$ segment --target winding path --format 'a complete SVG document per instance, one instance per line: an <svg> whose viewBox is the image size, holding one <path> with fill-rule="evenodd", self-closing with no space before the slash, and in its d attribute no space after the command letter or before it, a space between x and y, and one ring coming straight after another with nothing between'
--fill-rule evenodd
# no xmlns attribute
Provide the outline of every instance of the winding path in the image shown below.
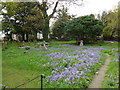
<svg viewBox="0 0 120 90"><path fill-rule="evenodd" d="M102 84L101 86L103 80L104 80L106 70L107 70L109 64L111 59L110 57L111 56L107 54L107 58L103 66L99 69L98 73L95 74L97 75L95 75L91 84L88 88L102 88Z"/></svg>

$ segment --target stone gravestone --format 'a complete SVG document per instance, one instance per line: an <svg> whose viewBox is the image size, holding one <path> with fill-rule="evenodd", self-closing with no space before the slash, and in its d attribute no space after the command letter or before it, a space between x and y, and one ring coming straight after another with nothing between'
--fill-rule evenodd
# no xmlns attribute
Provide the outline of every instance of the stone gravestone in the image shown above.
<svg viewBox="0 0 120 90"><path fill-rule="evenodd" d="M22 47L21 46L21 44L19 40L18 41L18 48Z"/></svg>
<svg viewBox="0 0 120 90"><path fill-rule="evenodd" d="M7 42L3 41L2 42L2 49L3 51L7 49Z"/></svg>
<svg viewBox="0 0 120 90"><path fill-rule="evenodd" d="M41 43L37 43L37 46L34 47L39 48L40 48L40 47L44 49L45 50L49 49L46 47L49 46L49 43L48 43L44 41Z"/></svg>
<svg viewBox="0 0 120 90"><path fill-rule="evenodd" d="M43 46L45 50L47 50L46 43L47 42L43 41Z"/></svg>
<svg viewBox="0 0 120 90"><path fill-rule="evenodd" d="M23 48L25 44L25 43L23 40L22 45Z"/></svg>
<svg viewBox="0 0 120 90"><path fill-rule="evenodd" d="M83 40L80 41L80 46L83 46Z"/></svg>
<svg viewBox="0 0 120 90"><path fill-rule="evenodd" d="M18 42L19 49L20 48L25 48L25 42L23 41L22 43Z"/></svg>

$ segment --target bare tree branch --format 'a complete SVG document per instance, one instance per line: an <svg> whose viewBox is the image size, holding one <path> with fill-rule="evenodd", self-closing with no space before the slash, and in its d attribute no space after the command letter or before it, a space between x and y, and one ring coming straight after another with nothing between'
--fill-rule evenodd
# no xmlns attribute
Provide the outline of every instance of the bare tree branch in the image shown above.
<svg viewBox="0 0 120 90"><path fill-rule="evenodd" d="M74 2L72 3L78 6L82 6L83 4L84 3L79 4Z"/></svg>
<svg viewBox="0 0 120 90"><path fill-rule="evenodd" d="M43 4L39 3L38 5L39 9L43 10Z"/></svg>
<svg viewBox="0 0 120 90"><path fill-rule="evenodd" d="M78 6L82 6L83 5L83 1L85 0L60 0L58 1L65 2L67 2L65 3L70 5L73 4ZM82 2L79 2L80 1Z"/></svg>
<svg viewBox="0 0 120 90"><path fill-rule="evenodd" d="M49 9L54 3L55 2L48 3L47 1L48 5Z"/></svg>
<svg viewBox="0 0 120 90"><path fill-rule="evenodd" d="M49 19L53 17L53 16L56 11L57 5L58 7L59 0L56 2L56 3L54 8L52 14L49 15Z"/></svg>

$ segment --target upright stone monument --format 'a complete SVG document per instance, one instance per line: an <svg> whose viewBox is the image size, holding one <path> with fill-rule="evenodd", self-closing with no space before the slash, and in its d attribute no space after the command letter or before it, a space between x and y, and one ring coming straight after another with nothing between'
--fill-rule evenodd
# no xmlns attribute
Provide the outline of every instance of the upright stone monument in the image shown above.
<svg viewBox="0 0 120 90"><path fill-rule="evenodd" d="M20 41L18 39L18 48L21 47Z"/></svg>
<svg viewBox="0 0 120 90"><path fill-rule="evenodd" d="M7 41L6 43L3 39L2 44L2 49L3 51L7 49Z"/></svg>
<svg viewBox="0 0 120 90"><path fill-rule="evenodd" d="M47 50L46 43L47 42L43 41L43 46L45 50Z"/></svg>
<svg viewBox="0 0 120 90"><path fill-rule="evenodd" d="M22 45L23 48L25 44L25 43L23 40Z"/></svg>
<svg viewBox="0 0 120 90"><path fill-rule="evenodd" d="M83 46L83 40L80 41L80 46Z"/></svg>

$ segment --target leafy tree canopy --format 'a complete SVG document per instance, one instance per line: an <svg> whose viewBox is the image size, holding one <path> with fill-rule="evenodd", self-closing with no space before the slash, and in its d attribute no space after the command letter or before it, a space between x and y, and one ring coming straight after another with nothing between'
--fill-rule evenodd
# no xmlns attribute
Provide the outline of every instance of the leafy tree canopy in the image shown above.
<svg viewBox="0 0 120 90"><path fill-rule="evenodd" d="M111 40L116 39L117 41L118 35L118 30L119 32L118 27L119 27L118 24L119 26L118 21L119 21L118 16L118 12L119 14L118 9L115 9L115 10L108 12L107 17L106 15L107 24L104 28L103 31L104 39L110 40L113 39Z"/></svg>
<svg viewBox="0 0 120 90"><path fill-rule="evenodd" d="M60 40L64 38L64 29L63 28L65 27L65 23L69 21L72 17L72 15L70 15L67 13L67 9L66 7L65 9L63 5L63 9L60 10L58 14L58 17L56 21L53 25L52 31L54 36L58 37L59 41Z"/></svg>
<svg viewBox="0 0 120 90"><path fill-rule="evenodd" d="M96 40L96 36L101 35L103 27L103 25L101 21L94 18L95 17L87 16L82 16L77 18L76 18L68 22L65 27L65 31L66 31L65 35L70 38L73 39L74 39L79 42L81 40L83 40L85 44L86 43L95 42Z"/></svg>
<svg viewBox="0 0 120 90"><path fill-rule="evenodd" d="M41 31L39 30L42 30L43 26L43 16L40 9L39 8L39 3L37 2L2 2L2 9L7 11L5 12L7 13L2 12L3 18L2 23L3 28L2 28L5 32L9 32L10 31L11 33L15 33L23 36L24 37L26 33L27 35L30 34L34 34Z"/></svg>

